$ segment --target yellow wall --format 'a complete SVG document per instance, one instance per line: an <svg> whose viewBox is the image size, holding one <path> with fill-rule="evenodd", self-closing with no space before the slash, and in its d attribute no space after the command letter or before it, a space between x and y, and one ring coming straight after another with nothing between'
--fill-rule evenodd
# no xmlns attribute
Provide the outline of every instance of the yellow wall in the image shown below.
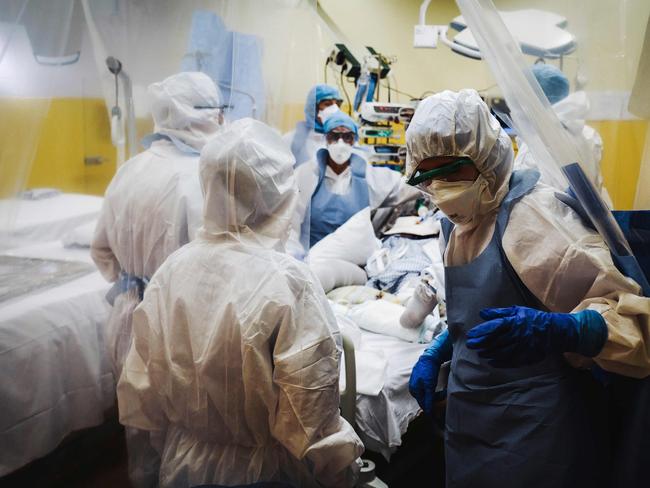
<svg viewBox="0 0 650 488"><path fill-rule="evenodd" d="M109 123L103 99L62 98L52 100L41 130L41 134L27 185L28 188L41 187L54 187L69 192L76 192L99 195L103 194L116 169L116 152L111 143ZM86 165L84 158L100 158L104 161L98 165Z"/></svg>
<svg viewBox="0 0 650 488"><path fill-rule="evenodd" d="M599 132L603 140L603 157L601 163L601 168L605 186L613 200L614 208L620 210L630 210L634 208L634 199L639 175L641 158L646 140L646 134L648 127L648 121L640 120L627 120L623 121L594 121L588 123Z"/></svg>
<svg viewBox="0 0 650 488"><path fill-rule="evenodd" d="M40 136L43 119L49 108L49 99L0 98L0 160L0 198L11 196L23 189L29 174L29 167L34 155L37 142Z"/></svg>

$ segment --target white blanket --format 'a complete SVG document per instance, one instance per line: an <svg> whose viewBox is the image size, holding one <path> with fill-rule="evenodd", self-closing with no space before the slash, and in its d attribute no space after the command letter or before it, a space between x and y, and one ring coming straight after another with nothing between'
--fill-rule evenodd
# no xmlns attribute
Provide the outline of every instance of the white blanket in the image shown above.
<svg viewBox="0 0 650 488"><path fill-rule="evenodd" d="M361 340L365 351L376 352L381 352L387 360L386 373L383 386L378 395L373 396L358 394L357 399L356 421L359 428L360 434L366 448L382 454L388 461L390 456L401 444L401 437L406 431L410 422L419 414L420 410L416 400L411 396L408 390L408 383L412 369L419 357L426 348L427 344L408 343L399 339L369 332L362 331Z"/></svg>
<svg viewBox="0 0 650 488"><path fill-rule="evenodd" d="M0 476L7 474L35 459L49 453L72 431L97 425L104 421L104 412L114 403L114 380L103 341L103 329L109 313L109 307L104 297L110 286L96 271L57 287L12 299L0 308L0 427ZM47 249L31 250L44 258L61 257L60 242L53 247L54 252L48 256ZM20 250L14 250L11 254L20 255Z"/></svg>

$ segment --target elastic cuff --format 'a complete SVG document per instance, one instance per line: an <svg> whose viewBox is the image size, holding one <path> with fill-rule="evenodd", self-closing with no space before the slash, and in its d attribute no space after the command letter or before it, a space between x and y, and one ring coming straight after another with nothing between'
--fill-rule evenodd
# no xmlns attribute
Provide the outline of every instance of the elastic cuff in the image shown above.
<svg viewBox="0 0 650 488"><path fill-rule="evenodd" d="M601 314L593 310L585 310L573 314L577 320L580 328L579 333L579 344L576 352L586 357L594 357L598 355L603 348L608 338L608 329L605 321Z"/></svg>

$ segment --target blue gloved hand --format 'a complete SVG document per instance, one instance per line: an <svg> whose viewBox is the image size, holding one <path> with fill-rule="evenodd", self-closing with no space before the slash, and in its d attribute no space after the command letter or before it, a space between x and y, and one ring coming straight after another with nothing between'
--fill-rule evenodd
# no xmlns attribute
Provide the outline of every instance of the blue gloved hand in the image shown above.
<svg viewBox="0 0 650 488"><path fill-rule="evenodd" d="M542 360L549 354L560 354L566 352L575 352L588 357L594 357L601 351L608 337L607 325L599 312L588 310L575 313L552 313L519 306L504 308L488 308L481 311L480 316L487 321L471 329L467 334L467 347L478 351L479 356L488 359L490 364L496 367L513 367L535 363Z"/></svg>
<svg viewBox="0 0 650 488"><path fill-rule="evenodd" d="M437 384L440 367L443 363L451 359L452 353L452 344L447 330L435 338L430 345L419 358L412 371L409 382L409 390L411 394L417 401L419 405L427 415L432 415L434 403L441 399L440 395L436 395L435 391Z"/></svg>

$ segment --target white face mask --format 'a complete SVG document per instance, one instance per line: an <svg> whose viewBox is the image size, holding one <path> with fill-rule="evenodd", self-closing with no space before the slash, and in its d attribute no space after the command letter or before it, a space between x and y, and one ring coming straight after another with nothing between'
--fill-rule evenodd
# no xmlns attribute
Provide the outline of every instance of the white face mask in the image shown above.
<svg viewBox="0 0 650 488"><path fill-rule="evenodd" d="M424 188L431 196L432 201L447 215L452 222L462 225L471 223L475 218L479 216L481 208L481 198L483 193L487 187L487 181L480 175L475 181L463 181L449 182L442 180L433 180Z"/></svg>
<svg viewBox="0 0 650 488"><path fill-rule="evenodd" d="M336 143L327 145L328 152L332 160L338 164L344 164L349 160L352 153L352 146L346 143L340 138Z"/></svg>
<svg viewBox="0 0 650 488"><path fill-rule="evenodd" d="M323 109L318 112L318 116L320 119L323 125L326 121L328 119L340 111L340 110L337 104L333 104Z"/></svg>

